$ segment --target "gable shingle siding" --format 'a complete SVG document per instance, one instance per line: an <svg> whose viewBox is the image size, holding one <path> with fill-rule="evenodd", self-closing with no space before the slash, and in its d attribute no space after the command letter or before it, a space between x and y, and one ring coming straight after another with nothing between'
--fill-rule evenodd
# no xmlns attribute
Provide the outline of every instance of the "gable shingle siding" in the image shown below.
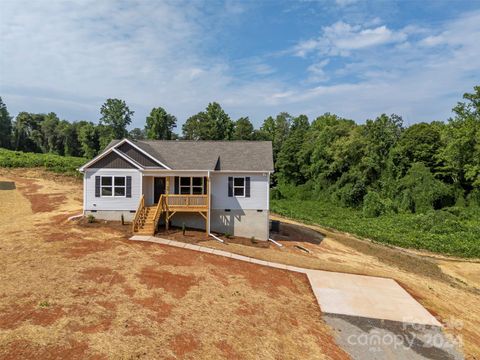
<svg viewBox="0 0 480 360"><path fill-rule="evenodd" d="M91 168L95 168L102 169L100 168L121 169L136 169L136 167L129 162L124 159L119 155L113 152L111 152L95 162L88 167Z"/></svg>
<svg viewBox="0 0 480 360"><path fill-rule="evenodd" d="M129 144L127 143L123 143L125 144L120 145L117 149L124 153L131 158L143 166L150 167L155 167L164 168L159 164L155 161L142 153Z"/></svg>

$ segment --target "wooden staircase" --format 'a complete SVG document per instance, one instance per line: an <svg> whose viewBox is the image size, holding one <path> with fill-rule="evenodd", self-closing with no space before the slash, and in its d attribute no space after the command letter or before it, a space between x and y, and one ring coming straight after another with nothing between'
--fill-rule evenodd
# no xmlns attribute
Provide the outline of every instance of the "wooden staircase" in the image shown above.
<svg viewBox="0 0 480 360"><path fill-rule="evenodd" d="M132 229L133 233L140 235L149 235L151 236L155 234L159 219L163 212L165 207L163 195L160 195L159 203L155 206L145 206L144 196L142 196L141 200L134 219L132 223Z"/></svg>
<svg viewBox="0 0 480 360"><path fill-rule="evenodd" d="M156 208L156 206L153 206L149 207L145 207L144 210L144 214L141 219L141 221L137 222L136 227L135 225L134 231L136 234L143 235L154 235L155 231L155 226L154 219Z"/></svg>

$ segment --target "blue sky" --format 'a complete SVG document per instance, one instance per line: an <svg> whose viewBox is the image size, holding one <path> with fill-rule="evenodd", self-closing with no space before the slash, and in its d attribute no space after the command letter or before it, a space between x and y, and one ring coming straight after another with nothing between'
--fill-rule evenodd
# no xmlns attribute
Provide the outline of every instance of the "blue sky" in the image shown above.
<svg viewBox="0 0 480 360"><path fill-rule="evenodd" d="M180 126L187 117L202 110L210 101L218 101L232 117L249 116L255 126L259 126L265 117L286 111L293 115L306 114L311 120L325 112L332 112L361 123L382 113L396 113L403 116L406 123L447 119L454 104L461 99L461 95L480 83L480 1L367 1L345 0L305 1L114 1L100 0L68 1L41 1L3 0L0 15L0 94L13 116L21 111L40 112L55 112L63 119L98 121L100 105L109 97L123 98L135 113L132 127L143 127L147 113L157 105L176 115Z"/></svg>

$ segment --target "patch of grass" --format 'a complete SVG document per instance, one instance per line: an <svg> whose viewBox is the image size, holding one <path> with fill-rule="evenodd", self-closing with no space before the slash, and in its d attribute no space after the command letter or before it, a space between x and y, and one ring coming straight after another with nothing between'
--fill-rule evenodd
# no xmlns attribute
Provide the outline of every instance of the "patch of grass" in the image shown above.
<svg viewBox="0 0 480 360"><path fill-rule="evenodd" d="M293 200L271 200L271 210L277 214L308 223L327 227L350 233L376 241L406 248L421 249L443 254L471 258L480 257L480 210L475 208L462 208L460 212L455 208L443 210L431 211L425 214L388 214L375 218L365 217L361 210L340 207L323 201Z"/></svg>
<svg viewBox="0 0 480 360"><path fill-rule="evenodd" d="M81 174L76 170L88 161L86 159L78 157L62 156L53 154L31 153L7 150L7 149L0 148L0 167L13 168L27 168L42 167L49 171L75 176L80 176Z"/></svg>
<svg viewBox="0 0 480 360"><path fill-rule="evenodd" d="M47 301L43 301L39 303L39 307L44 308L50 307L52 305Z"/></svg>

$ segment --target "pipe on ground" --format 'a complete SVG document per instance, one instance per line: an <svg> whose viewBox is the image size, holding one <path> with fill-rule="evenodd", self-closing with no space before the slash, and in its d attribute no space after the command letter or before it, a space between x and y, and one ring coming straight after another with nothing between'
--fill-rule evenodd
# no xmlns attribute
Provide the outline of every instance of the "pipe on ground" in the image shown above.
<svg viewBox="0 0 480 360"><path fill-rule="evenodd" d="M211 236L216 240L222 243L224 243L224 241L218 237L214 235L211 233L208 234Z"/></svg>

